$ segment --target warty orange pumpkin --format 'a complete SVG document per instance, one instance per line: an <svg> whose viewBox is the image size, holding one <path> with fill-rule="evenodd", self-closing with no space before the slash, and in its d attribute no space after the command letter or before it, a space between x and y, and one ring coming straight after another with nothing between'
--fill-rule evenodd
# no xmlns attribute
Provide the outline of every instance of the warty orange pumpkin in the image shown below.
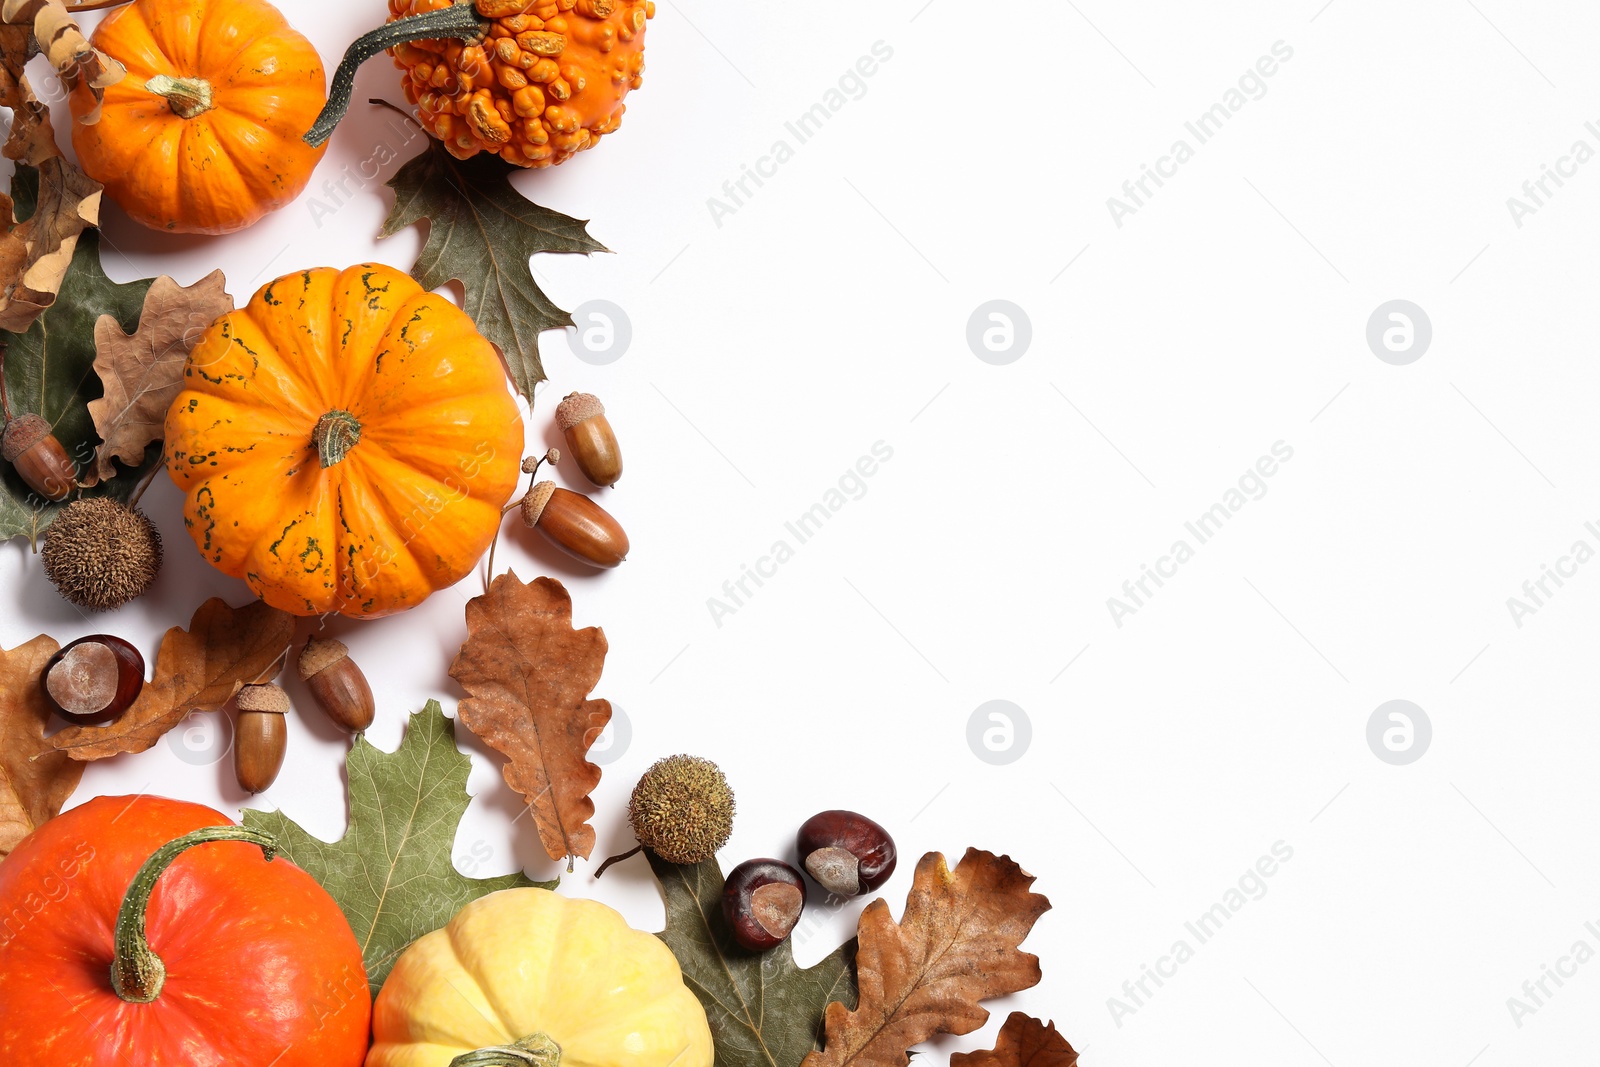
<svg viewBox="0 0 1600 1067"><path fill-rule="evenodd" d="M356 68L379 51L388 48L405 75L403 85L408 100L417 105L421 124L455 157L464 159L485 151L520 167L542 168L558 164L593 146L621 125L628 92L642 85L645 29L655 13L655 0L389 0L390 23L356 40L335 72L329 105L305 137L309 144L323 144L348 106Z"/></svg>
<svg viewBox="0 0 1600 1067"><path fill-rule="evenodd" d="M306 145L300 137L327 100L324 69L315 48L266 0L138 0L111 13L92 34L92 45L127 66L128 77L106 89L99 122L73 124L73 142L81 165L132 218L149 227L172 232L219 234L242 229L293 200L305 187L324 150Z"/></svg>
<svg viewBox="0 0 1600 1067"><path fill-rule="evenodd" d="M490 545L518 478L524 429L498 354L463 311L392 267L364 264L339 271L327 267L286 275L259 289L246 307L222 317L205 332L186 364L183 390L169 409L165 426L168 471L186 495L185 523L206 560L243 580L267 603L292 613L376 617L407 609L465 576Z"/></svg>

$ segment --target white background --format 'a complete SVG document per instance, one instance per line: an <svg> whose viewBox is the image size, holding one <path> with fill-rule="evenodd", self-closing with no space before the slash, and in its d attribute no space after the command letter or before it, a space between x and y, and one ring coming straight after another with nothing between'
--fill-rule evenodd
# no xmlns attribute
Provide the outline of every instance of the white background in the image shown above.
<svg viewBox="0 0 1600 1067"><path fill-rule="evenodd" d="M1489 1064L1577 1062L1600 1038L1600 963L1587 964L1519 1027L1505 1003L1600 921L1595 700L1600 565L1584 567L1518 628L1505 604L1598 520L1593 235L1600 218L1600 161L1587 165L1517 227L1505 202L1600 120L1599 13L1589 5L1472 0L1120 4L906 0L841 9L663 0L649 31L648 72L620 134L560 169L518 178L537 201L585 219L615 256L538 258L539 280L564 307L608 299L632 320L632 346L605 367L576 359L577 334L548 334L529 448L548 445L555 399L576 388L601 395L623 442L628 472L602 499L631 532L634 555L613 574L579 573L513 526L500 548L502 565L567 581L580 625L603 625L612 649L598 693L625 711L633 732L597 790L598 857L629 848L624 798L650 760L680 750L716 758L739 791L740 817L723 863L791 849L793 828L817 809L852 806L892 828L905 860L886 892L898 913L916 856L975 845L1015 856L1055 904L1030 939L1045 981L995 1008L988 1030L934 1049L980 1048L1013 1007L1055 1020L1092 1063ZM422 233L374 239L391 199L381 184L415 150L380 111L357 105L304 198L240 236L186 241L147 234L110 211L106 269L119 280L165 272L188 284L221 265L236 299L289 270L375 258L408 267ZM274 789L249 802L226 762L193 767L171 745L90 767L77 797L151 790L222 807L279 806L316 834L336 838L345 826L340 737L295 684L288 765ZM0 582L14 594L0 642L110 630L153 650L208 595L244 601L245 587L206 568L181 529L178 493L163 479L145 498L170 547L167 567L150 596L113 616L87 619L58 600L21 544L0 552ZM374 743L392 750L407 715L435 696L452 712L460 694L446 675L479 575L402 618L336 627L380 692ZM475 765L456 857L475 873L554 873L491 753L463 735ZM1138 613L1114 623L1106 604L1280 440L1294 456ZM815 538L719 627L706 606L879 440L894 454ZM1294 54L1146 205L1116 226L1106 205L1281 40ZM881 40L894 56L719 227L708 205ZM1433 345L1408 367L1380 362L1364 338L1373 309L1394 298L1415 301L1433 321ZM1004 367L978 360L965 339L969 315L992 298L1017 303L1032 321L1032 346ZM1367 747L1367 718L1391 698L1425 708L1434 740L1419 761L1391 767ZM1025 709L1032 743L1016 763L992 767L968 749L968 717L993 698ZM288 0L283 7L330 62L383 6ZM582 863L563 891L602 898L653 930L662 909L637 859L594 882ZM1207 945L1184 931L1280 840L1294 855ZM1115 1019L1106 1002L1184 937L1197 951L1137 1012ZM802 933L797 951L809 962L847 936L859 904ZM356 95L399 99L396 72L377 60L362 73Z"/></svg>

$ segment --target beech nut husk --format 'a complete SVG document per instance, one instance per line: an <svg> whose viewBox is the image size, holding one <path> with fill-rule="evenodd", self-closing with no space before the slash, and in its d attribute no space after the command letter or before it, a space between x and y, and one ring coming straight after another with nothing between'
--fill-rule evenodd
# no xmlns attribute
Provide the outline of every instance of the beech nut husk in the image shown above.
<svg viewBox="0 0 1600 1067"><path fill-rule="evenodd" d="M233 699L238 712L234 746L234 761L236 777L240 788L250 793L259 793L272 786L282 767L286 751L287 732L285 718L290 706L288 694L275 684L245 685Z"/></svg>
<svg viewBox="0 0 1600 1067"><path fill-rule="evenodd" d="M90 635L71 642L55 653L46 664L41 676L41 685L47 698L58 713L69 722L86 725L108 722L117 718L131 706L143 689L145 666L143 658L137 648L121 638L109 635Z"/></svg>
<svg viewBox="0 0 1600 1067"><path fill-rule="evenodd" d="M788 937L798 922L806 901L806 888L800 873L788 864L776 859L759 858L742 862L728 874L721 899L722 910L736 942L746 949L759 952L775 947Z"/></svg>
<svg viewBox="0 0 1600 1067"><path fill-rule="evenodd" d="M375 702L370 686L362 671L348 655L348 648L337 639L324 639L313 636L307 641L297 661L298 672L319 706L335 723L352 732L361 732L370 726L375 716Z"/></svg>
<svg viewBox="0 0 1600 1067"><path fill-rule="evenodd" d="M846 810L829 810L817 814L803 824L797 835L799 855L806 870L827 892L846 897L874 891L887 881L895 867L897 856L894 842L883 827L865 816Z"/></svg>
<svg viewBox="0 0 1600 1067"><path fill-rule="evenodd" d="M611 487L620 479L623 467L619 445L599 399L591 394L574 392L566 397L556 408L556 421L575 461L586 478L597 486Z"/></svg>
<svg viewBox="0 0 1600 1067"><path fill-rule="evenodd" d="M612 568L624 561L629 550L628 538L616 519L588 497L556 486L547 481L538 483L530 488L521 505L524 523L542 533L551 543L576 559L597 567Z"/></svg>
<svg viewBox="0 0 1600 1067"><path fill-rule="evenodd" d="M0 457L11 464L21 479L33 490L52 502L63 501L77 486L75 465L45 419L37 414L26 414L8 420L0 437Z"/></svg>

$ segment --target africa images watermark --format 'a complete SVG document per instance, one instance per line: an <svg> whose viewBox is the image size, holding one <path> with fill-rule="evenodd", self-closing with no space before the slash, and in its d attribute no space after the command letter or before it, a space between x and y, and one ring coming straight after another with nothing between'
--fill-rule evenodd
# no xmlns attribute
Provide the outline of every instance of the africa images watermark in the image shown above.
<svg viewBox="0 0 1600 1067"><path fill-rule="evenodd" d="M1125 619L1145 607L1168 580L1177 576L1179 567L1195 557L1198 548L1212 540L1232 518L1251 501L1262 499L1268 492L1267 480L1279 472L1280 466L1293 458L1295 450L1282 439L1272 444L1269 455L1263 455L1238 478L1236 485L1227 489L1218 502L1184 525L1188 538L1181 537L1173 542L1167 553L1157 558L1154 566L1141 563L1141 574L1136 578L1125 580L1122 586L1122 595L1107 597L1106 605L1115 626L1121 630Z"/></svg>
<svg viewBox="0 0 1600 1067"><path fill-rule="evenodd" d="M1505 202L1512 221L1517 230L1523 228L1527 218L1538 213L1565 185L1565 180L1577 177L1580 167L1596 157L1597 151L1588 139L1578 138L1571 145L1567 152L1556 158L1554 165L1541 164L1541 174L1524 182L1521 188L1521 196L1509 196ZM1594 121L1585 122L1584 131L1600 144L1600 126Z"/></svg>
<svg viewBox="0 0 1600 1067"><path fill-rule="evenodd" d="M722 183L722 197L713 196L706 200L713 223L720 229L726 218L735 214L750 201L766 181L776 177L780 167L793 159L799 147L809 142L839 113L851 102L861 100L868 92L867 80L874 76L895 55L893 47L880 39L849 68L839 76L835 85L826 90L818 102L784 125L786 135L775 140L768 151L753 163L741 164L741 174Z"/></svg>
<svg viewBox="0 0 1600 1067"><path fill-rule="evenodd" d="M1520 596L1507 597L1506 605L1512 621L1517 629L1522 629L1527 617L1534 615L1565 585L1565 581L1576 577L1580 567L1597 556L1596 544L1600 544L1600 526L1591 521L1584 524L1585 531L1595 540L1580 538L1574 541L1566 553L1556 558L1554 565L1541 563L1539 576L1523 581Z"/></svg>
<svg viewBox="0 0 1600 1067"><path fill-rule="evenodd" d="M1523 1028L1527 1017L1535 1014L1566 985L1566 981L1576 977L1580 967L1596 957L1596 950L1587 938L1579 938L1571 946L1567 953L1556 959L1554 966L1543 962L1539 977L1523 981L1519 994L1507 998L1506 1005L1511 1018L1517 1029ZM1600 943L1600 925L1593 921L1584 924L1584 932Z"/></svg>
<svg viewBox="0 0 1600 1067"><path fill-rule="evenodd" d="M1194 159L1198 149L1220 133L1224 126L1251 101L1262 99L1268 92L1268 82L1294 55L1294 49L1281 39L1271 45L1269 54L1260 56L1254 65L1239 76L1236 83L1222 94L1221 99L1183 126L1187 136L1176 139L1166 154L1157 158L1154 164L1141 164L1141 175L1123 182L1122 196L1110 196L1106 203L1111 220L1119 230L1123 227L1125 218L1134 214L1148 203L1167 180L1177 176L1180 167Z"/></svg>
<svg viewBox="0 0 1600 1067"><path fill-rule="evenodd" d="M754 565L742 564L738 577L723 582L722 596L713 595L705 601L712 620L720 630L726 618L747 605L757 591L778 574L779 567L793 559L798 548L813 539L831 519L849 503L863 498L868 492L867 481L895 456L893 448L880 439L872 445L869 454L860 456L814 504L784 525L785 536L776 539L765 554L757 558Z"/></svg>
<svg viewBox="0 0 1600 1067"><path fill-rule="evenodd" d="M389 116L385 123L392 136L379 141L364 159L354 165L346 164L336 177L324 180L319 190L311 194L306 201L307 210L315 227L320 230L325 219L333 216L359 194L377 182L384 168L399 157L401 151L418 139L426 139L420 126Z"/></svg>
<svg viewBox="0 0 1600 1067"><path fill-rule="evenodd" d="M1294 855L1294 848L1282 840L1272 843L1268 854L1261 855L1222 895L1221 899L1193 920L1184 923L1185 934L1174 941L1167 953L1157 958L1154 964L1141 964L1140 976L1123 982L1121 997L1113 995L1107 999L1107 1008L1116 1027L1120 1029L1125 1018L1145 1007L1166 982L1176 977L1181 966L1194 958L1198 948L1213 940L1231 919L1242 911L1248 903L1262 899L1268 892L1268 882Z"/></svg>

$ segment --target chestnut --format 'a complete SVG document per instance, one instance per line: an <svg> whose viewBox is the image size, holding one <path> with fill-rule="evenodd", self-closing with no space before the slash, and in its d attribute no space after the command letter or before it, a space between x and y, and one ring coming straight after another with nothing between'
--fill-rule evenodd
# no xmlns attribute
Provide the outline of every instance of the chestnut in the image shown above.
<svg viewBox="0 0 1600 1067"><path fill-rule="evenodd" d="M788 937L798 921L806 900L806 889L800 873L791 866L777 859L760 858L744 861L727 875L722 896L722 909L737 943L748 950L761 951L775 947Z"/></svg>
<svg viewBox="0 0 1600 1067"><path fill-rule="evenodd" d="M41 684L47 698L63 718L75 724L90 725L114 720L130 707L144 686L145 663L138 649L123 639L109 635L90 635L71 642L57 651L47 662L41 676Z"/></svg>
<svg viewBox="0 0 1600 1067"><path fill-rule="evenodd" d="M893 840L882 826L865 816L846 810L828 810L813 816L802 825L798 833L798 850L804 868L828 892L842 896L854 896L875 890L887 881L895 867L897 855Z"/></svg>

